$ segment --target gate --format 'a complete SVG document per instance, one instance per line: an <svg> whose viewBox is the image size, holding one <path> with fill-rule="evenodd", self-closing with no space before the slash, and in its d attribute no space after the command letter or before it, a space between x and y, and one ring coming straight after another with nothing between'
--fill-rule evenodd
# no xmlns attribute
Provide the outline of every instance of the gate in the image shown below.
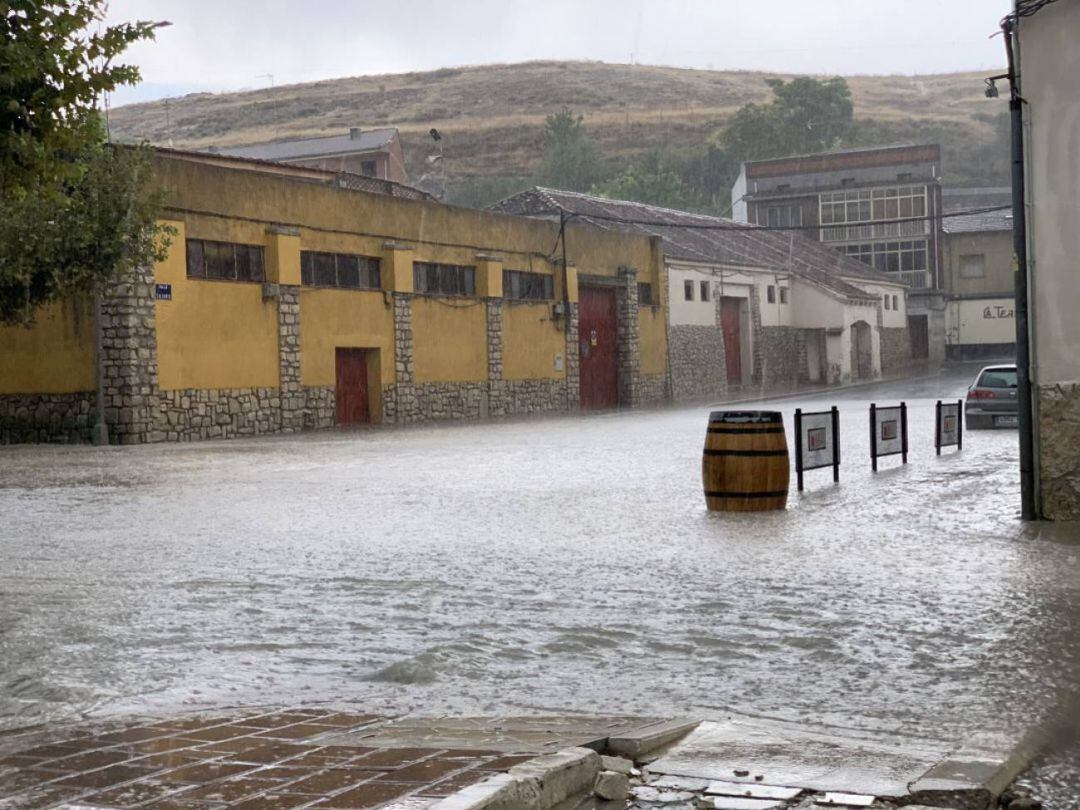
<svg viewBox="0 0 1080 810"><path fill-rule="evenodd" d="M741 361L741 329L740 316L741 298L721 297L721 327L724 340L727 375L727 383L741 384L742 380Z"/></svg>
<svg viewBox="0 0 1080 810"><path fill-rule="evenodd" d="M579 296L580 401L582 409L602 409L618 407L617 353L616 348L616 296L614 288L581 286Z"/></svg>
<svg viewBox="0 0 1080 810"><path fill-rule="evenodd" d="M335 353L336 367L336 420L338 425L348 425L370 423L370 414L367 373L367 350L352 348L337 348Z"/></svg>

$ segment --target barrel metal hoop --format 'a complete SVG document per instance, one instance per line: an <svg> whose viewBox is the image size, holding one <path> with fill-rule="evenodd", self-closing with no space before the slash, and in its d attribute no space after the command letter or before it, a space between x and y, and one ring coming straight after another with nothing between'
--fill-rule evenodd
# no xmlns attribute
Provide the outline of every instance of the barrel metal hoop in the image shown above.
<svg viewBox="0 0 1080 810"><path fill-rule="evenodd" d="M734 498L757 499L785 497L788 491L783 490L781 491L743 492L733 492L705 491L704 495L708 498L724 498L729 499Z"/></svg>
<svg viewBox="0 0 1080 810"><path fill-rule="evenodd" d="M727 449L717 449L707 448L702 452L707 456L734 456L757 457L787 457L788 453L786 449L771 450L749 450Z"/></svg>

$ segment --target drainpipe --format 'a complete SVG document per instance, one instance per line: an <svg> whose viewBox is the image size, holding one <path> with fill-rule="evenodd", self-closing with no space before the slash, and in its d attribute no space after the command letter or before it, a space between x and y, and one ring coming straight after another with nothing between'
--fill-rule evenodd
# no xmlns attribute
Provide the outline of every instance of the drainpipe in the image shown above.
<svg viewBox="0 0 1080 810"><path fill-rule="evenodd" d="M1021 505L1022 520L1035 520L1038 516L1034 470L1034 428L1030 360L1027 247L1027 235L1025 197L1025 183L1022 99L1014 61L1015 29L1019 18L1014 14L1005 18L1002 25L1006 45L1010 91L1012 187L1012 199L1014 234L1016 351Z"/></svg>
<svg viewBox="0 0 1080 810"><path fill-rule="evenodd" d="M109 445L109 434L104 411L105 382L103 347L102 298L100 290L95 293L94 342L94 351L96 371L95 412L95 421L92 427L91 438L93 445Z"/></svg>

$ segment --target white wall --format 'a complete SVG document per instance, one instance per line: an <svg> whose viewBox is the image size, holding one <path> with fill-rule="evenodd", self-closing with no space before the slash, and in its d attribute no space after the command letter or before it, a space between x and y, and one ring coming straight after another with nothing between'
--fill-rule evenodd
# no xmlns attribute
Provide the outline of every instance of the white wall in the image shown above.
<svg viewBox="0 0 1080 810"><path fill-rule="evenodd" d="M888 328L907 327L907 314L906 287L883 284L872 284L861 280L849 279L850 282L855 284L868 293L877 296L882 309L882 326ZM889 309L884 308L884 295L895 296L899 309L893 310L890 305Z"/></svg>
<svg viewBox="0 0 1080 810"><path fill-rule="evenodd" d="M990 299L966 299L949 301L946 313L946 344L951 345L1010 344L1015 342L1014 297Z"/></svg>
<svg viewBox="0 0 1080 810"><path fill-rule="evenodd" d="M1021 93L1025 100L1024 115L1030 125L1025 144L1029 155L1026 178L1030 197L1028 224L1031 249L1029 253L1030 307L1033 322L1032 379L1039 385L1080 380L1080 317L1076 317L1080 298L1080 104L1077 96L1080 73L1080 1L1067 0L1046 6L1033 16L1020 20Z"/></svg>
<svg viewBox="0 0 1080 810"><path fill-rule="evenodd" d="M843 324L844 314L844 306L843 302L824 292L821 288L796 278L793 282L792 298L796 303L789 325L801 328L828 328L839 327Z"/></svg>
<svg viewBox="0 0 1080 810"><path fill-rule="evenodd" d="M685 265L669 263L668 269L669 287L669 317L671 325L717 325L716 297L721 296L749 299L754 278L744 270L717 267ZM710 282L710 301L702 302L700 295L700 281ZM685 300L684 281L694 282L693 301Z"/></svg>

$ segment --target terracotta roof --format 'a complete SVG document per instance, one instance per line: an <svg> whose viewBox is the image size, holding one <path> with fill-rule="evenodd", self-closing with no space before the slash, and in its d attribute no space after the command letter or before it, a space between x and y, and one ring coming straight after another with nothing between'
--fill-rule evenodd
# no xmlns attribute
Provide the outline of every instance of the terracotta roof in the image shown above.
<svg viewBox="0 0 1080 810"><path fill-rule="evenodd" d="M856 280L904 286L902 282L797 232L771 230L722 218L674 210L641 203L615 200L572 192L536 187L495 204L492 208L505 213L529 216L557 216L560 211L575 214L574 220L605 230L620 230L661 237L667 258L709 264L732 265L793 274L845 298L863 300L877 299L877 295L869 293L849 281Z"/></svg>

